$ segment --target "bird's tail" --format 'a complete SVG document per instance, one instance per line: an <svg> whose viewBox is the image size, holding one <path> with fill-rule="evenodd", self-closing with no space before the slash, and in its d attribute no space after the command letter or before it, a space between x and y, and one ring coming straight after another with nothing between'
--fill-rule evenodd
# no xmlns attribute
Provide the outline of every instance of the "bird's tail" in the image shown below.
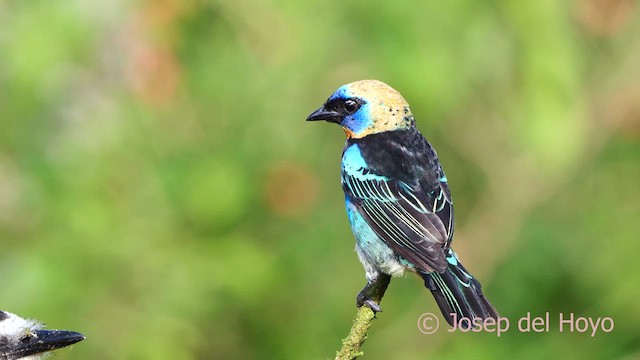
<svg viewBox="0 0 640 360"><path fill-rule="evenodd" d="M454 319L452 314L456 314L457 321L461 327L467 328L471 325L466 322L460 322L462 318L474 319L475 318L497 318L498 314L490 302L486 299L481 290L481 284L462 266L453 250L449 249L447 256L448 266L443 273L434 272L430 273L420 273L425 282L425 286L430 289L435 299L448 323L453 326Z"/></svg>

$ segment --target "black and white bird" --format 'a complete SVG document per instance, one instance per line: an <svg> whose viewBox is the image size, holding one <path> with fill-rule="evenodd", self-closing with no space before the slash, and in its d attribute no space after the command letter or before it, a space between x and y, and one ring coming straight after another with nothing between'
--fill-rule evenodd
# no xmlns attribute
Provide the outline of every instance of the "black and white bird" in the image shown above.
<svg viewBox="0 0 640 360"><path fill-rule="evenodd" d="M64 330L43 330L44 325L38 321L21 318L20 316L4 311L0 311L0 360L15 360L19 359L28 360L38 360L44 358L48 352L74 344L85 339L83 335L76 332Z"/></svg>

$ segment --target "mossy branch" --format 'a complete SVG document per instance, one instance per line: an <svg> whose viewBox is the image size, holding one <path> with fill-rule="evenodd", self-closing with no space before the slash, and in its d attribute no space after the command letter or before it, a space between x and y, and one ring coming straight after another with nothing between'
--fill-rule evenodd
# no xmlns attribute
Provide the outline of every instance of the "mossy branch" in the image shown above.
<svg viewBox="0 0 640 360"><path fill-rule="evenodd" d="M358 308L350 331L346 338L342 340L342 348L337 352L335 360L352 360L364 355L360 348L366 340L368 332L374 318L376 318L375 312L365 305ZM390 282L390 277L383 276L371 287L369 297L379 304Z"/></svg>

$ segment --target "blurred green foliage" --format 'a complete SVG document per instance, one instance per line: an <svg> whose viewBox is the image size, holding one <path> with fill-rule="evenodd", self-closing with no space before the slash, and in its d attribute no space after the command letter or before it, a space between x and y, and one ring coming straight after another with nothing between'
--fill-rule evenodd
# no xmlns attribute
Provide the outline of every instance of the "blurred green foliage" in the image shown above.
<svg viewBox="0 0 640 360"><path fill-rule="evenodd" d="M344 134L335 126L305 123L304 118L342 84L364 78L379 78L401 91L411 104L421 129L438 150L454 194L457 218L456 248L503 316L513 319L552 312L550 333L454 334L422 335L415 326L420 313L439 313L431 296L414 277L393 280L364 349L367 359L480 358L637 358L640 354L640 272L636 263L640 252L640 21L638 3L630 0L514 1L363 1L310 3L290 1L158 1L8 1L0 3L0 308L45 321L51 327L82 331L88 340L58 354L65 359L292 359L333 357L350 325L356 294L365 281L344 212L338 170ZM607 334L559 333L554 327L559 312L615 319L615 329Z"/></svg>

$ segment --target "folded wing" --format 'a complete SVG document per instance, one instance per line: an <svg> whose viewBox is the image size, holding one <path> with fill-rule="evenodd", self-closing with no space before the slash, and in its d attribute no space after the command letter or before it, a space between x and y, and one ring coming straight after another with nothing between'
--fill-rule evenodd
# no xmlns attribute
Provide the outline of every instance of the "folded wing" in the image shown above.
<svg viewBox="0 0 640 360"><path fill-rule="evenodd" d="M362 175L343 171L342 176L345 193L381 239L397 254L413 264L417 269L427 272L435 271L442 272L447 268L446 254L453 230L453 211L450 193L444 176L428 190L419 184L410 184L381 176Z"/></svg>

